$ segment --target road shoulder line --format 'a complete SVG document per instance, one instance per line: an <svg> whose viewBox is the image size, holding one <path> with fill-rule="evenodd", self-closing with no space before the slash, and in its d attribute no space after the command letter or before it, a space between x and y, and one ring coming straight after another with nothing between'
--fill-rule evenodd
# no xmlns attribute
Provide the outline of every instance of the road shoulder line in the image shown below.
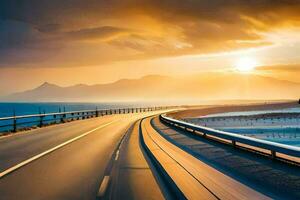
<svg viewBox="0 0 300 200"><path fill-rule="evenodd" d="M115 120L115 121L110 122L102 125L98 127L84 133L58 145L41 153L30 158L21 162L21 163L14 165L14 166L7 169L0 173L0 179L9 174L26 165L48 154L71 143L84 137L92 133L97 130L98 130L118 121L119 120Z"/></svg>

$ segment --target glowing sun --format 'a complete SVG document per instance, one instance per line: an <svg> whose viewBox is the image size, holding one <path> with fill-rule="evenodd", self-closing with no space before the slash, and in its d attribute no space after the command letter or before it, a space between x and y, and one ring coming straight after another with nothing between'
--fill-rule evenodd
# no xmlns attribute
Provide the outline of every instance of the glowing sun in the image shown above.
<svg viewBox="0 0 300 200"><path fill-rule="evenodd" d="M235 65L235 67L238 71L243 72L250 72L254 70L257 65L257 61L253 58L249 57L243 57L238 60L237 61Z"/></svg>

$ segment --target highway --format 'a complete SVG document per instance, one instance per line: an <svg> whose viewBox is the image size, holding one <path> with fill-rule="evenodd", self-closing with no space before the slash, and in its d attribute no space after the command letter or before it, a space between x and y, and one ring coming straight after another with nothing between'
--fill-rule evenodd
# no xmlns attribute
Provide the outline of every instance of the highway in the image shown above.
<svg viewBox="0 0 300 200"><path fill-rule="evenodd" d="M121 138L132 123L143 117L154 113L150 113L112 115L92 119L76 121L69 123L51 126L31 131L0 139L0 168L3 176L0 180L0 189L1 199L67 199L95 199L106 168L114 150ZM17 166L28 159L30 162L23 166L7 174L3 173L4 172ZM30 161L33 157L42 154L38 159ZM55 147L53 151L47 152Z"/></svg>
<svg viewBox="0 0 300 200"><path fill-rule="evenodd" d="M0 138L0 199L11 200L27 199L34 200L70 200L85 199L90 200L101 199L196 199L298 199L300 182L299 166L278 161L247 151L238 149L228 145L203 137L192 135L188 131L177 129L161 122L157 115L165 111L154 111L150 112L109 115L50 126L18 133Z"/></svg>

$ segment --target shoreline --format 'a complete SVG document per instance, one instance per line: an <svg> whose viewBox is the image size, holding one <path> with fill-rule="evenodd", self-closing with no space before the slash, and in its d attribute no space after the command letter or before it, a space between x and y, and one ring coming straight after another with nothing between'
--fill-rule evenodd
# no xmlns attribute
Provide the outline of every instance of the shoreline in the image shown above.
<svg viewBox="0 0 300 200"><path fill-rule="evenodd" d="M242 104L232 104L216 105L196 106L191 107L187 106L185 110L183 110L168 114L172 117L176 119L180 119L197 117L212 114L223 113L228 112L249 111L271 110L299 107L298 101L285 101L287 102L271 103L264 103Z"/></svg>

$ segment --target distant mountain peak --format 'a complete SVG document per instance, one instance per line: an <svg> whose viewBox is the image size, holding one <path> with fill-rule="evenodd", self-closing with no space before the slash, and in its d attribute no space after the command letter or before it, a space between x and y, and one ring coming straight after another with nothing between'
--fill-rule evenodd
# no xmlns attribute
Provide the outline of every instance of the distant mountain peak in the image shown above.
<svg viewBox="0 0 300 200"><path fill-rule="evenodd" d="M236 74L232 73L228 74L220 73L221 74L213 73L207 74L203 73L198 75L177 77L154 75L145 76L138 79L122 79L113 83L91 85L79 84L67 87L63 87L47 82L42 83L41 85L33 89L22 92L15 93L2 98L1 101L99 101L122 100L135 101L143 99L149 100L153 99L156 100L160 99L164 100L189 99L196 101L206 99L278 99L283 97L291 99L297 98L300 91L300 84L268 77L253 75L254 74L244 75Z"/></svg>
<svg viewBox="0 0 300 200"><path fill-rule="evenodd" d="M36 88L40 88L51 87L60 87L57 85L53 84L46 81L46 82L43 83L39 86Z"/></svg>
<svg viewBox="0 0 300 200"><path fill-rule="evenodd" d="M45 82L40 86L45 86L50 85L50 83L46 81L47 82Z"/></svg>

